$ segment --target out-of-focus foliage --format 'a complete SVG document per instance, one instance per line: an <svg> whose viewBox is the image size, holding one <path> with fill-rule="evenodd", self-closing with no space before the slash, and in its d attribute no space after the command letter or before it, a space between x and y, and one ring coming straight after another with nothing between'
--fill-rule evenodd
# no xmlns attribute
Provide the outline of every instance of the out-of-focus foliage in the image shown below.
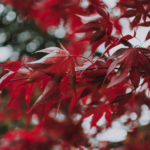
<svg viewBox="0 0 150 150"><path fill-rule="evenodd" d="M54 46L58 45L58 40L59 38L60 42L65 35L65 31L61 25L58 28L54 27L47 29L47 31L43 32L40 27L38 27L34 21L30 19L31 20L26 19L22 14L18 14L12 7L10 4L5 5L1 3L0 6L0 46L1 54L5 57L0 57L0 61L3 62L7 60L8 59L13 60L17 60L19 59L26 54L27 55L29 55L39 49L42 49L47 47ZM59 35L58 33L60 29L64 30L61 32L64 32L63 35ZM37 57L41 57L39 56L37 55Z"/></svg>

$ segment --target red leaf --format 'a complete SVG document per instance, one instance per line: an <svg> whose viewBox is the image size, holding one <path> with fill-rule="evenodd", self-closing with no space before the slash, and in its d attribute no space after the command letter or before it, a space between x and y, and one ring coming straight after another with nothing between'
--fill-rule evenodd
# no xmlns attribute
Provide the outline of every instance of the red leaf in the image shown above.
<svg viewBox="0 0 150 150"><path fill-rule="evenodd" d="M69 82L75 94L75 98L72 99L74 100L71 100L70 109L69 111L70 113L77 99L76 90L75 88L76 78L75 65L71 57L70 60L68 71L68 74Z"/></svg>
<svg viewBox="0 0 150 150"><path fill-rule="evenodd" d="M18 99L18 96L20 99L19 95L22 91L26 90L26 86L19 86L21 87L16 87L13 91L11 95L11 97L7 106L7 110L9 108L14 101L16 101L17 104L18 102L17 103Z"/></svg>
<svg viewBox="0 0 150 150"><path fill-rule="evenodd" d="M81 146L77 146L79 147L79 150L84 150Z"/></svg>
<svg viewBox="0 0 150 150"><path fill-rule="evenodd" d="M9 72L3 76L1 77L0 82L0 92L4 87L10 80L10 78L11 80L16 73L16 72L9 71L11 72Z"/></svg>
<svg viewBox="0 0 150 150"><path fill-rule="evenodd" d="M128 72L129 64L128 64L125 66L127 67L122 70L121 69L117 71L119 72L114 76L111 78L111 82L109 83L108 88L117 84L121 82L128 76Z"/></svg>
<svg viewBox="0 0 150 150"><path fill-rule="evenodd" d="M150 39L150 30L147 34L147 35L145 39L145 41Z"/></svg>
<svg viewBox="0 0 150 150"><path fill-rule="evenodd" d="M12 71L16 71L21 67L21 63L19 61L16 61L12 62L4 64L0 64L2 66L3 66L8 69Z"/></svg>
<svg viewBox="0 0 150 150"><path fill-rule="evenodd" d="M97 21L93 21L89 22L83 25L77 29L74 33L79 33L88 32L95 31L99 29L100 29L100 23Z"/></svg>
<svg viewBox="0 0 150 150"><path fill-rule="evenodd" d="M106 38L105 40L105 36L102 40L98 41L92 45L92 48L90 56L93 54L102 43L105 42Z"/></svg>
<svg viewBox="0 0 150 150"><path fill-rule="evenodd" d="M33 85L35 84L30 84L29 86L28 84L25 94L25 99L27 106L28 112L29 110L29 104L32 92L33 88Z"/></svg>
<svg viewBox="0 0 150 150"><path fill-rule="evenodd" d="M93 128L91 127L96 126L96 124L102 116L103 116L104 112L101 107L100 109L99 107L99 109L95 111L97 112L93 114L95 115L93 115L90 128Z"/></svg>
<svg viewBox="0 0 150 150"><path fill-rule="evenodd" d="M66 55L70 55L67 49L59 42L60 46L62 49L66 54Z"/></svg>
<svg viewBox="0 0 150 150"><path fill-rule="evenodd" d="M107 7L105 3L103 1L97 0L88 0L91 4L95 4L93 5L101 8L103 8Z"/></svg>
<svg viewBox="0 0 150 150"><path fill-rule="evenodd" d="M96 109L92 107L87 111L86 112L77 123L78 123L88 117L92 115L93 115L93 114L95 110Z"/></svg>
<svg viewBox="0 0 150 150"><path fill-rule="evenodd" d="M138 25L139 26L149 27L150 25L150 20L149 22L145 22Z"/></svg>
<svg viewBox="0 0 150 150"><path fill-rule="evenodd" d="M118 57L124 54L127 49L128 48L121 48L114 53L113 54L112 56L108 57L108 59L113 59Z"/></svg>
<svg viewBox="0 0 150 150"><path fill-rule="evenodd" d="M138 7L138 10L144 14L145 12L145 10L142 4L139 0L134 0L134 1Z"/></svg>
<svg viewBox="0 0 150 150"><path fill-rule="evenodd" d="M109 50L114 47L116 46L118 41L115 41L112 43L111 44L105 51L102 55L101 57L103 57L106 53L109 54Z"/></svg>
<svg viewBox="0 0 150 150"><path fill-rule="evenodd" d="M102 57L107 53L109 56L109 50L114 47L122 43L123 44L126 46L131 47L133 46L126 40L128 40L134 38L130 35L127 35L125 36L120 39L118 39L114 38L112 42L111 43L111 44L105 51L102 55L101 57Z"/></svg>
<svg viewBox="0 0 150 150"><path fill-rule="evenodd" d="M111 117L110 108L110 106L106 106L105 104L102 104L100 105L95 109L93 117L92 118L91 125L90 129L91 128L94 126L96 126L96 124L103 115L106 111L105 117L106 116L107 119L109 115L109 119ZM111 126L111 120L108 120L108 122Z"/></svg>
<svg viewBox="0 0 150 150"><path fill-rule="evenodd" d="M104 31L106 30L101 29L100 31L96 31L93 35L90 41L90 43L91 45L96 42L99 41L104 37L106 32Z"/></svg>
<svg viewBox="0 0 150 150"><path fill-rule="evenodd" d="M76 79L75 65L72 59L73 58L69 58L70 60L69 64L68 73L69 82L74 92L76 93L75 87Z"/></svg>
<svg viewBox="0 0 150 150"><path fill-rule="evenodd" d="M62 49L61 49L57 47L48 47L48 48L40 50L39 50L33 53L43 52L46 53L58 53L63 52Z"/></svg>
<svg viewBox="0 0 150 150"><path fill-rule="evenodd" d="M139 62L143 69L144 69L146 73L150 75L150 65L146 65L150 63L149 62L148 58L144 57L146 56L140 55L139 56Z"/></svg>
<svg viewBox="0 0 150 150"><path fill-rule="evenodd" d="M128 8L135 8L136 10L137 6L134 2L127 1L129 2L122 2L116 3L122 5Z"/></svg>
<svg viewBox="0 0 150 150"><path fill-rule="evenodd" d="M105 82L105 80L110 73L115 69L116 65L124 60L130 53L130 51L128 50L124 53L125 54L116 60L110 65L105 78L104 80Z"/></svg>
<svg viewBox="0 0 150 150"><path fill-rule="evenodd" d="M134 30L134 34L133 37L136 37L136 33L137 35L136 30Z"/></svg>
<svg viewBox="0 0 150 150"><path fill-rule="evenodd" d="M46 65L54 64L59 63L65 60L67 56L68 55L66 55L62 52L61 54L61 51L54 51L54 52L47 55L40 59L39 60L27 63L25 63L26 66L34 69L38 69L41 68Z"/></svg>
<svg viewBox="0 0 150 150"><path fill-rule="evenodd" d="M36 107L41 104L46 104L48 102L57 100L57 99L62 92L66 89L68 85L68 81L66 75L64 78L61 82L60 84L60 81L62 77L57 77L59 76L55 75L53 77L46 86L44 90L42 95L39 97L31 108L28 113L29 113Z"/></svg>
<svg viewBox="0 0 150 150"><path fill-rule="evenodd" d="M132 21L131 25L131 29L132 29L136 26L137 26L140 21L141 17L141 14L137 14L133 21Z"/></svg>
<svg viewBox="0 0 150 150"><path fill-rule="evenodd" d="M32 73L31 74L28 79L28 80L23 83L23 84L34 83L39 81L42 80L43 77L46 76L50 76L54 74L59 72L59 73L63 75L67 72L64 71L67 71L68 67L67 67L69 64L69 60L67 59L68 60L63 60L63 62L59 62L58 64L48 65L50 64L43 66L45 67L41 67L41 65L39 69L36 69L36 71ZM33 66L36 67L38 66ZM36 63L35 65L37 65Z"/></svg>
<svg viewBox="0 0 150 150"><path fill-rule="evenodd" d="M149 12L150 12L150 2L146 8L147 15Z"/></svg>
<svg viewBox="0 0 150 150"><path fill-rule="evenodd" d="M125 18L123 17L127 18L135 16L138 12L137 10L129 10L125 12L120 18Z"/></svg>
<svg viewBox="0 0 150 150"><path fill-rule="evenodd" d="M140 47L135 48L142 53L145 54L150 54L150 50L146 48Z"/></svg>
<svg viewBox="0 0 150 150"><path fill-rule="evenodd" d="M138 87L140 80L140 78L141 74L139 69L138 71L136 67L133 67L130 73L130 78L132 82L132 83L136 89Z"/></svg>
<svg viewBox="0 0 150 150"><path fill-rule="evenodd" d="M52 76L50 75L54 74L54 69L58 66L55 65L51 66L47 66L47 65L43 67L41 67L43 68L38 70L38 68L35 72L31 73L29 74L31 74L28 78L23 84L28 84L38 82L43 79L43 78L47 76Z"/></svg>
<svg viewBox="0 0 150 150"><path fill-rule="evenodd" d="M133 38L133 36L132 36L128 34L128 35L122 37L121 40L129 40Z"/></svg>
<svg viewBox="0 0 150 150"><path fill-rule="evenodd" d="M97 9L96 10L100 16L104 17L102 18L108 19L108 15L107 14L102 8L95 6L93 6Z"/></svg>
<svg viewBox="0 0 150 150"><path fill-rule="evenodd" d="M139 1L143 4L149 4L149 0L141 0Z"/></svg>
<svg viewBox="0 0 150 150"><path fill-rule="evenodd" d="M117 96L115 100L110 103L109 104L109 105L112 104L118 103L119 105L118 106L118 110L122 111L121 110L122 106L123 107L130 102L132 102L132 101L134 98L134 94L135 93L131 92L130 93L118 96Z"/></svg>
<svg viewBox="0 0 150 150"><path fill-rule="evenodd" d="M42 127L44 125L45 119L47 115L48 112L54 103L55 102L51 101L49 102L45 105L44 114L43 122Z"/></svg>
<svg viewBox="0 0 150 150"><path fill-rule="evenodd" d="M108 110L105 115L105 118L108 124L111 126L112 119L111 116L111 112Z"/></svg>
<svg viewBox="0 0 150 150"><path fill-rule="evenodd" d="M69 112L70 114L72 110L74 105L75 105L75 104L77 100L76 96L75 98L74 96L72 100L71 100Z"/></svg>

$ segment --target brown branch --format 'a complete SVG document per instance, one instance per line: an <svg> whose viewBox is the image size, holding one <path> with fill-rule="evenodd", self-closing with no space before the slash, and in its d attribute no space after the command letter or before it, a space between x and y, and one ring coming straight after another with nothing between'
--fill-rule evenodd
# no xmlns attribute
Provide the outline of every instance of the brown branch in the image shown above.
<svg viewBox="0 0 150 150"><path fill-rule="evenodd" d="M87 68L87 69L85 69L85 70L94 70L94 69L108 69L109 67L94 67L94 68ZM25 77L25 78L18 78L18 79L13 79L9 81L25 80L24 79L28 79L28 77ZM45 72L41 70L38 70L39 72L42 72L44 74L49 75ZM76 72L81 72L81 71L84 71L84 69L78 70ZM115 68L115 69L118 69L118 68ZM66 73L67 75L68 73ZM49 74L50 75L50 74Z"/></svg>
<svg viewBox="0 0 150 150"><path fill-rule="evenodd" d="M74 72L79 72L87 70L91 70L100 69L108 69L110 67L92 67L94 68L81 69ZM23 78L15 79L10 80L10 81L14 81L28 79L28 77L27 77ZM47 75L51 75L52 74L47 74L47 73L41 70L37 70L40 72L42 72L42 73ZM114 69L118 69L120 68L116 68ZM143 73L142 71L141 73ZM68 74L67 72L66 74Z"/></svg>

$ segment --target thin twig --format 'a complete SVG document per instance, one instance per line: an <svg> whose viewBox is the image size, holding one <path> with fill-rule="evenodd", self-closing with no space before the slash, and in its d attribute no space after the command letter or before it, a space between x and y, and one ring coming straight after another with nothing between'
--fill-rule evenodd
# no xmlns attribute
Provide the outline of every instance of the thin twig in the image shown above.
<svg viewBox="0 0 150 150"><path fill-rule="evenodd" d="M27 79L29 78L27 77L23 78L13 79L9 81L14 81Z"/></svg>
<svg viewBox="0 0 150 150"><path fill-rule="evenodd" d="M94 68L87 68L86 70L94 70L94 69L108 69L109 67L94 67ZM18 78L18 79L13 79L9 81L25 80L24 79L28 79L28 77L25 77L25 78ZM47 74L48 75L47 73L41 70L36 70L43 73L43 74ZM78 70L74 72L80 72L83 71L85 69ZM118 68L115 68L115 69L118 69ZM68 74L68 72L66 74ZM50 74L49 74L50 75Z"/></svg>

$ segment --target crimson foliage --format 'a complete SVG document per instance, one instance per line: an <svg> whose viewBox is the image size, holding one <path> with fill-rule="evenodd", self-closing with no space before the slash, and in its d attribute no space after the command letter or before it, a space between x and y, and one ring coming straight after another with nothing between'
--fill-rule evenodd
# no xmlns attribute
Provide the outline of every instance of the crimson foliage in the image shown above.
<svg viewBox="0 0 150 150"><path fill-rule="evenodd" d="M81 1L77 0L46 0L42 1L38 0L28 0L25 2L21 0L3 0L4 3L9 3L21 13L24 17L35 20L41 27L44 31L53 26L58 26L62 21L67 33L65 38L69 40L69 45L60 44L60 48L55 47L51 47L34 52L47 54L39 60L27 62L25 61L19 61L7 62L1 65L3 68L8 70L8 72L4 71L4 75L0 78L0 91L5 87L11 95L7 108L8 114L15 118L20 119L20 116L26 115L26 124L29 124L35 114L39 122L30 132L22 129L8 132L3 138L6 144L0 144L1 150L26 149L53 149L57 147L60 149L78 149L83 150L86 146L89 150L94 148L93 143L90 144L89 139L95 138L97 134L111 127L113 122L117 120L122 116L130 116L133 112L137 115L136 119L129 118L123 123L131 133L128 133L126 140L116 146L107 142L100 142L95 146L99 149L111 149L111 148L123 150L144 149L150 149L149 144L149 133L144 132L149 129L149 124L141 130L138 125L138 120L141 116L141 107L144 104L150 107L150 100L146 93L150 86L150 48L131 44L130 39L136 39L136 31L140 26L149 27L150 23L148 20L150 17L150 0L120 0L114 8L108 9L104 2L99 0L85 0L88 4L87 7L82 7ZM121 18L125 18L130 22L130 26L130 30L134 31L134 35L122 35L123 27L120 23ZM92 116L90 127L96 130L93 134L87 134L82 126L85 118ZM93 57L98 47L104 43L105 50L102 55ZM120 9L120 16L113 16L110 12L114 9ZM98 122L104 115L106 122L102 126L98 126ZM119 45L123 46L111 55L111 51ZM89 45L91 49L89 57L85 57L85 53L88 51ZM150 40L150 32L148 32L145 41ZM83 33L82 38L79 38L79 33ZM57 117L58 115L63 115L59 120ZM82 23L85 17L82 16L86 16L86 22ZM129 20L130 17L135 17L132 21ZM90 15L97 15L97 17L91 17ZM24 102L26 102L27 107L24 107ZM133 139L136 134L137 139Z"/></svg>

